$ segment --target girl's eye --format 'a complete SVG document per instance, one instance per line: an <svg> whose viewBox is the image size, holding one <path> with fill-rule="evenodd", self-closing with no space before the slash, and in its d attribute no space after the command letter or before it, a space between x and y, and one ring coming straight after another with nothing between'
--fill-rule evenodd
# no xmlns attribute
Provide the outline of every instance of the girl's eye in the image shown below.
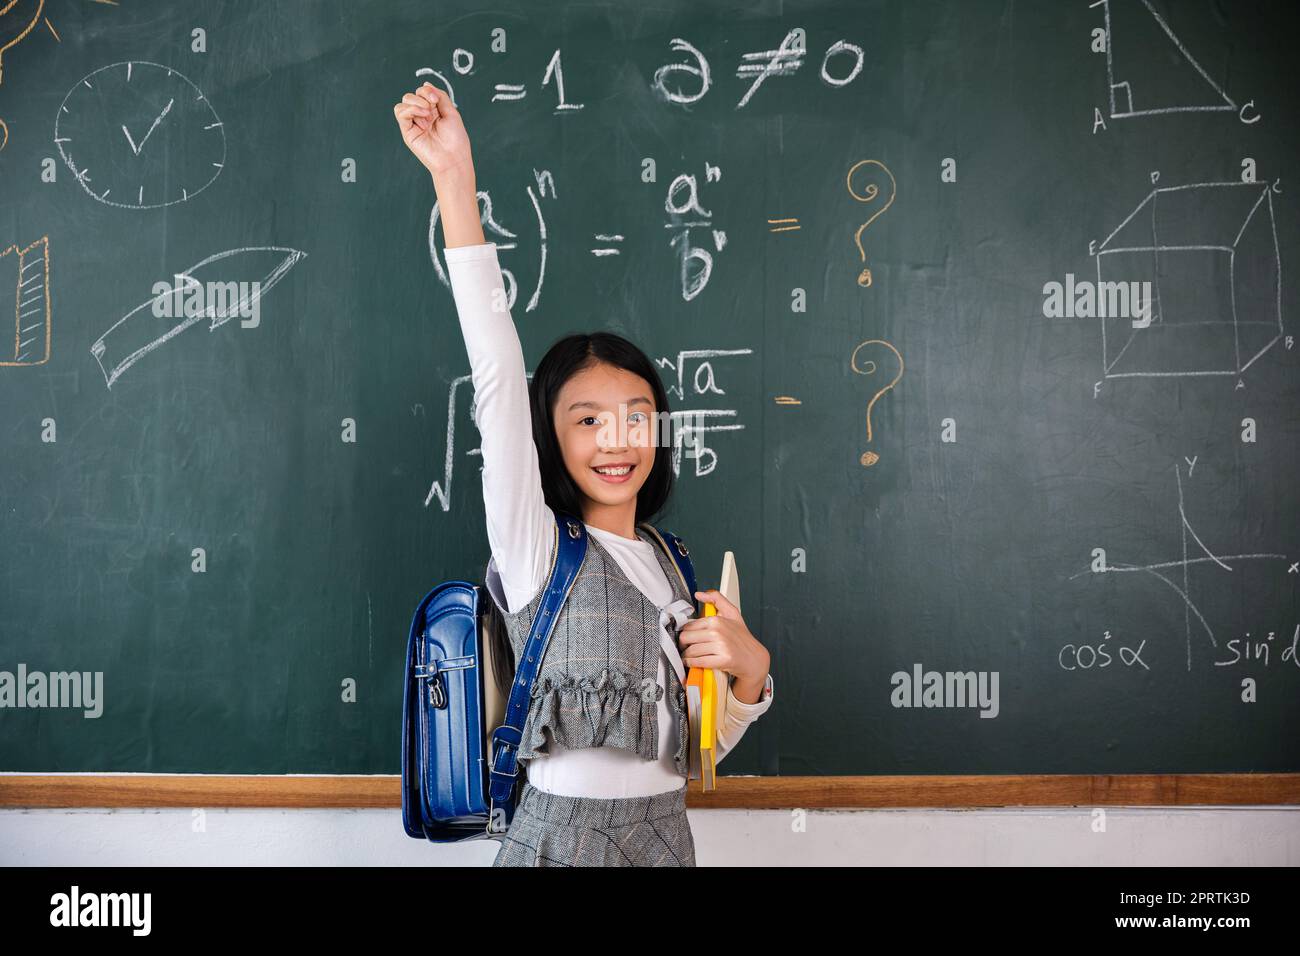
<svg viewBox="0 0 1300 956"><path fill-rule="evenodd" d="M643 420L647 417L644 411L633 411L629 418L636 418L639 414ZM584 424L589 422L587 421L595 421L595 415L589 415L584 419L578 419L578 424Z"/></svg>
<svg viewBox="0 0 1300 956"><path fill-rule="evenodd" d="M648 419L647 413L636 412L629 415L630 420L635 420L639 421ZM590 422L597 424L600 424L595 416L587 416L579 421L580 425Z"/></svg>

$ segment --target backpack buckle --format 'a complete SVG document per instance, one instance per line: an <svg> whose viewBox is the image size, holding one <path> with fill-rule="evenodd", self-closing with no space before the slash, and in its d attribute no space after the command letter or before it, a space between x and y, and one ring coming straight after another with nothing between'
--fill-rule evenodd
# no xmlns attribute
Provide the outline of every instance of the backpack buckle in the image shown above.
<svg viewBox="0 0 1300 956"><path fill-rule="evenodd" d="M495 760L495 752L500 746L518 747L522 740L522 729L509 724L501 724L492 733L491 740L493 747L493 757Z"/></svg>
<svg viewBox="0 0 1300 956"><path fill-rule="evenodd" d="M577 539L580 535L580 530L576 522L570 519L567 520L569 534L571 538Z"/></svg>
<svg viewBox="0 0 1300 956"><path fill-rule="evenodd" d="M447 705L447 696L444 687L441 673L435 673L429 683L429 704L437 709L444 709Z"/></svg>
<svg viewBox="0 0 1300 956"><path fill-rule="evenodd" d="M447 705L448 701L446 692L439 666L440 662L435 660L425 664L420 664L413 667L413 674L416 680L428 680L428 703L435 708L444 709Z"/></svg>
<svg viewBox="0 0 1300 956"><path fill-rule="evenodd" d="M689 551L680 539L675 539L675 543L678 551L684 557L689 556Z"/></svg>

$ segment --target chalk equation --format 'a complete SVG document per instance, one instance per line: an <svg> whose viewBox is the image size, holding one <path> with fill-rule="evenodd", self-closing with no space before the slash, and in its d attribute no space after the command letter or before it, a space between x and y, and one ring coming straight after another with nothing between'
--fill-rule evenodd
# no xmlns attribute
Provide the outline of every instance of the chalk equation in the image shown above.
<svg viewBox="0 0 1300 956"><path fill-rule="evenodd" d="M1274 562L1282 573L1296 574L1300 564L1279 553L1263 552L1220 554L1210 548L1188 519L1185 502L1182 465L1174 464L1179 535L1181 540L1181 558L1141 564L1122 563L1110 559L1104 548L1094 548L1090 567L1070 576L1070 581L1087 575L1134 574L1149 578L1177 595L1183 607L1186 667L1189 672L1192 666L1194 635L1203 634L1216 653L1222 651L1214 630L1190 595L1190 581L1193 571L1216 570L1230 574L1244 562ZM1189 479L1197 461L1193 458L1187 462ZM1141 645L1128 649L1132 654L1140 656ZM1101 651L1093 647L1089 653L1094 660ZM1074 645L1066 645L1073 648L1077 664L1078 648ZM1131 666L1133 658L1124 661ZM1058 655L1058 663L1065 659Z"/></svg>
<svg viewBox="0 0 1300 956"><path fill-rule="evenodd" d="M695 477L707 477L718 465L718 450L707 444L712 434L745 430L745 425L737 420L738 411L734 408L700 407L677 409L670 412L673 423L672 467L676 476L680 476L683 457L693 459ZM752 355L752 349L681 350L673 356L655 358L656 365L672 373L672 378L665 382L665 391L683 401L702 402L702 396L727 394L718 384L718 360ZM436 502L443 512L451 511L452 491L458 457L481 457L481 448L475 447L458 452L456 427L465 392L473 389L472 376L467 374L453 380L449 386L442 475L431 482L424 504L428 508ZM474 421L474 402L471 395L468 405L469 420ZM530 382L533 373L527 373Z"/></svg>
<svg viewBox="0 0 1300 956"><path fill-rule="evenodd" d="M727 231L716 227L714 214L702 205L700 180L693 172L678 172L665 190L663 206L665 217L663 227L672 233L667 244L675 250L676 277L683 301L692 301L707 285L714 269L714 255L721 252L727 243ZM480 215L486 241L495 243L499 254L536 247L535 265L530 262L530 270L536 274L526 291L528 295L522 311L533 312L541 303L550 255L551 240L546 213L548 205L559 200L555 179L551 171L533 169L533 181L524 187L531 215L528 241L521 240L523 225L505 222L495 211L491 192L479 190ZM450 290L449 274L439 255L436 242L440 215L440 206L436 202L431 210L428 232L429 255L439 280ZM601 259L622 255L624 235L618 232L598 231L592 235L597 244L588 250L594 258ZM521 292L520 283L513 270L502 262L501 270L508 308L513 310ZM703 170L705 185L718 182L723 174L720 167L706 163ZM704 242L694 241L692 230L704 230Z"/></svg>
<svg viewBox="0 0 1300 956"><path fill-rule="evenodd" d="M670 40L670 52L684 56L654 68L649 88L661 102L686 109L702 100L714 86L713 68L703 50L679 36ZM736 79L747 85L733 108L742 110L767 82L796 75L809 57L806 31L798 26L787 31L777 47L743 53L735 69ZM818 76L822 84L833 89L845 88L861 75L866 55L864 48L843 38L830 43L820 55ZM546 95L554 114L576 113L586 107L584 102L570 102L566 90L562 49L555 48L540 73L539 92ZM449 68L420 67L416 72L417 77L435 77L443 86L459 109L454 78L467 77L475 73L479 57L466 47L456 47L451 54ZM492 104L524 102L530 90L524 82L495 82L490 100ZM492 30L490 48L493 55L505 53L507 40L505 30ZM588 75L585 66L578 71L579 76Z"/></svg>

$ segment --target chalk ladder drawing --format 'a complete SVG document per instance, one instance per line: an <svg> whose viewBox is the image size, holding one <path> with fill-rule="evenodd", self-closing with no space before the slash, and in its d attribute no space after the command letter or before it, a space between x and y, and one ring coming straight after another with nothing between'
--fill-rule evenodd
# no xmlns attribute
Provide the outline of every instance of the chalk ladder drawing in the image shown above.
<svg viewBox="0 0 1300 956"><path fill-rule="evenodd" d="M1101 7L1104 15L1110 118L1114 119L1187 112L1244 112L1219 84L1214 81L1155 9L1150 0L1098 0L1089 7ZM1188 67L1174 78L1164 77L1166 87L1155 91L1154 78L1170 43L1176 48L1179 61ZM1147 73L1146 86L1138 79L1136 96L1133 81L1116 79L1115 42L1117 34L1127 67L1136 75L1140 71ZM1153 105L1167 96L1166 105ZM1115 21L1122 19L1123 23L1117 31ZM1259 117L1247 120L1242 116L1243 122L1256 122Z"/></svg>
<svg viewBox="0 0 1300 956"><path fill-rule="evenodd" d="M1148 574L1176 593L1183 602L1187 668L1191 670L1192 650L1193 616L1215 649L1219 646L1213 630L1189 595L1190 566L1211 563L1230 574L1235 567L1227 563L1260 560L1289 560L1286 555L1274 553L1261 553L1217 555L1207 546L1190 523L1186 514L1180 464L1174 465L1182 546L1182 560L1138 565L1107 561L1105 567L1098 569L1089 568L1070 576L1070 580L1089 574L1124 573L1139 573ZM1181 586L1165 574L1179 574L1171 569L1181 569ZM1203 556L1189 557L1197 549L1203 552ZM1194 546L1189 546L1189 537Z"/></svg>
<svg viewBox="0 0 1300 956"><path fill-rule="evenodd" d="M1152 316L1146 328L1133 327L1132 319L1111 315L1100 318L1104 377L1240 376L1283 337L1281 298L1281 260L1269 183L1211 182L1153 189L1098 247L1095 255L1099 298L1105 282L1150 280Z"/></svg>
<svg viewBox="0 0 1300 956"><path fill-rule="evenodd" d="M263 297L307 253L291 248L267 246L231 249L209 256L179 274L181 280L192 279L195 285L236 282L240 292L219 309L208 303L200 315L175 317L175 323L161 335L156 335L159 319L153 312L154 305L174 295L172 290L154 296L121 318L93 343L91 351L101 368L108 388L128 369L145 356L204 318L210 319L210 332L225 324ZM245 269L247 275L258 276L257 285L244 285L253 281L232 279L231 272Z"/></svg>
<svg viewBox="0 0 1300 956"><path fill-rule="evenodd" d="M13 244L0 253L0 288L8 288L11 277L15 291L12 346L5 338L0 339L0 367L41 365L49 361L51 350L51 315L49 281L49 244L47 235L21 249ZM0 325L0 335L6 330Z"/></svg>
<svg viewBox="0 0 1300 956"><path fill-rule="evenodd" d="M675 475L679 475L684 443L695 445L696 475L702 477L712 472L716 464L718 454L703 444L703 438L697 435L696 423L704 419L703 432L744 430L745 426L735 421L736 409L680 409L670 413L675 425L673 432L674 444L672 460ZM695 394L725 394L716 384L712 360L717 358L753 354L751 349L705 349L678 351L675 361L666 357L655 359L660 368L668 367L676 373L676 384L668 383L665 387L667 393L683 399L687 388L685 368L689 361L701 360L694 373L691 387ZM449 391L442 479L433 480L423 504L428 508L436 499L443 512L451 510L451 494L456 458L456 428L458 397L463 389L472 389L472 375L467 374L452 380ZM481 456L481 448L476 447L463 453L467 456ZM475 416L475 403L471 396L469 410L471 421ZM707 457L710 462L706 468L699 464ZM526 373L527 380L531 381L533 373Z"/></svg>

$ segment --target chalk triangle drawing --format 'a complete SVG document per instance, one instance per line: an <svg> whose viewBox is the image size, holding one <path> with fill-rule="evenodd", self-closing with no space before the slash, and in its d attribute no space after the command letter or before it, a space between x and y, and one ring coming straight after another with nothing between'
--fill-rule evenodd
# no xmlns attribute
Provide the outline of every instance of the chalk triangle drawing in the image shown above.
<svg viewBox="0 0 1300 956"><path fill-rule="evenodd" d="M1105 22L1110 118L1124 118L1182 112L1238 111L1239 107L1211 77L1148 0L1099 0L1091 6L1102 6Z"/></svg>

